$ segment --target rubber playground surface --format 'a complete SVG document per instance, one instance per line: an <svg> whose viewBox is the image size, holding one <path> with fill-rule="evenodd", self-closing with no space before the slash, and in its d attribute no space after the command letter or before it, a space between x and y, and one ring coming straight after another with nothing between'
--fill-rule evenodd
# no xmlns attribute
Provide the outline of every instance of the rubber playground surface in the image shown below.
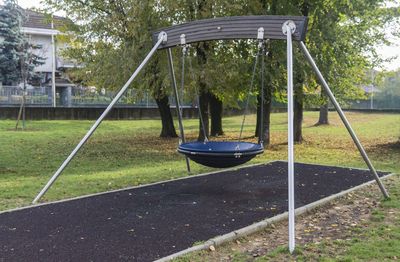
<svg viewBox="0 0 400 262"><path fill-rule="evenodd" d="M287 211L287 162L276 161L271 163L199 176L92 196L13 211L0 213L0 261L152 261L190 247L197 243L233 231ZM295 196L297 208L331 195L372 180L372 175L366 170L295 163L295 177L296 189ZM388 173L379 172L382 176Z"/></svg>

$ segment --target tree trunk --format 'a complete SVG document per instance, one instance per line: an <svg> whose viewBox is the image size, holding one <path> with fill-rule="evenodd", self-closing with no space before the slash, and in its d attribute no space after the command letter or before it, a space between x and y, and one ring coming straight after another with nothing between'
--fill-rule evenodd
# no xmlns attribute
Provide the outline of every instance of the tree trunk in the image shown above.
<svg viewBox="0 0 400 262"><path fill-rule="evenodd" d="M164 138L169 138L178 137L174 125L173 121L173 117L171 113L168 95L166 95L162 88L162 82L159 78L160 72L159 61L156 57L150 65L151 67L152 80L151 81L150 86L154 88L153 91L153 97L157 104L161 119L162 125L160 136Z"/></svg>
<svg viewBox="0 0 400 262"><path fill-rule="evenodd" d="M269 46L268 49L269 50L268 57L264 58L265 60L265 70L269 73L264 73L265 79L264 84L265 82L264 93L264 102L263 106L264 112L262 112L263 117L262 140L264 145L270 145L270 119L272 103L272 91L273 87L271 84L272 82L270 78L272 70L273 65L272 64L272 54L271 46ZM257 95L257 116L256 133L255 131L256 137L260 137L260 129L261 111L260 113L261 107L260 108L261 102L261 95Z"/></svg>
<svg viewBox="0 0 400 262"><path fill-rule="evenodd" d="M263 133L263 144L265 145L269 145L270 143L270 123L271 105L271 100L267 101L266 101L264 105L264 119L263 124L264 122Z"/></svg>
<svg viewBox="0 0 400 262"><path fill-rule="evenodd" d="M328 102L326 96L322 90L321 95L322 99L323 97L324 104L320 106L319 115L319 119L316 125L329 125L328 114Z"/></svg>
<svg viewBox="0 0 400 262"><path fill-rule="evenodd" d="M264 105L263 104L264 109L263 116L263 126L262 135L263 133L262 140L264 145L269 145L270 143L270 125L271 105L272 105L271 100L271 89L272 88L267 85L265 92ZM260 110L261 100L260 94L258 97L257 95L257 120L255 134L256 137L260 138L260 126L261 114Z"/></svg>
<svg viewBox="0 0 400 262"><path fill-rule="evenodd" d="M298 100L299 98L295 96L294 103L294 141L300 143L303 141L302 132L303 111L303 102Z"/></svg>
<svg viewBox="0 0 400 262"><path fill-rule="evenodd" d="M157 104L161 118L162 126L160 137L166 138L177 137L178 137L174 126L173 119L170 108L168 96L165 95L161 97L155 97L155 100Z"/></svg>
<svg viewBox="0 0 400 262"><path fill-rule="evenodd" d="M198 141L204 141L205 138L204 133L205 130L206 135L208 138L209 134L209 114L208 110L209 104L209 94L202 89L200 92L199 101L200 99L200 105L201 116L204 123L204 128L201 121L200 116L199 117L199 130ZM203 132L203 127L204 129L204 130Z"/></svg>
<svg viewBox="0 0 400 262"><path fill-rule="evenodd" d="M303 141L302 130L303 113L304 99L303 86L305 79L303 74L301 70L297 70L297 73L295 70L294 95L294 124L293 122L294 128L294 142L300 143ZM301 11L303 16L308 16L309 9L309 5L308 1L304 1L301 6ZM297 67L295 64L295 68L301 68L297 62Z"/></svg>
<svg viewBox="0 0 400 262"><path fill-rule="evenodd" d="M211 130L210 135L213 136L219 136L224 134L222 126L222 122L223 104L221 100L213 94L209 92L209 104L210 108L211 126Z"/></svg>
<svg viewBox="0 0 400 262"><path fill-rule="evenodd" d="M296 77L296 81L294 84L294 141L300 143L303 141L302 132L303 110L303 100L304 96L303 91L303 86L304 78L300 72L298 72L295 77Z"/></svg>
<svg viewBox="0 0 400 262"><path fill-rule="evenodd" d="M206 82L204 78L205 73L206 72L202 71L199 77L199 82L198 80L199 88L199 100L200 105L199 105L203 122L204 122L204 128L199 115L199 130L198 141L204 141L205 137L204 132L208 138L209 134L209 107L210 99L209 90ZM204 69L204 67L207 61L207 52L209 49L209 45L205 42L201 42L196 48L197 56L200 67Z"/></svg>
<svg viewBox="0 0 400 262"><path fill-rule="evenodd" d="M254 132L255 136L255 137L259 137L260 126L260 122L261 112L260 114L261 108L261 98L259 94L257 97L256 114L256 123L255 134Z"/></svg>

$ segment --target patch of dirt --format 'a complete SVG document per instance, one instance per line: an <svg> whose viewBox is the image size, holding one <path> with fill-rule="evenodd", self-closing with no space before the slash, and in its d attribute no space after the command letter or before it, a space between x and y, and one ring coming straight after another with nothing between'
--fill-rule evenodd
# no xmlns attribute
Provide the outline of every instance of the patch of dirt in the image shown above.
<svg viewBox="0 0 400 262"><path fill-rule="evenodd" d="M386 143L377 144L373 147L377 149L396 150L400 150L400 140L397 141Z"/></svg>
<svg viewBox="0 0 400 262"><path fill-rule="evenodd" d="M4 174L17 173L17 171L15 170L4 167L0 167L0 174Z"/></svg>
<svg viewBox="0 0 400 262"><path fill-rule="evenodd" d="M8 131L21 132L28 132L43 131L43 129L39 128L35 128L27 127L24 129L23 129L19 127L17 130L14 128L8 128L4 130Z"/></svg>
<svg viewBox="0 0 400 262"><path fill-rule="evenodd" d="M376 184L368 185L364 190L351 193L334 201L330 204L319 208L312 213L296 217L296 244L303 246L312 243L317 244L323 241L338 240L346 241L360 235L366 228L370 219L372 211L379 206L378 200L380 200L382 196ZM233 261L236 254L240 253L246 259L243 261L253 261L258 257L263 256L280 246L286 246L288 242L288 235L287 220L272 225L263 231L216 248L216 251L208 251L203 258L208 261ZM389 181L396 178L391 178L386 181Z"/></svg>

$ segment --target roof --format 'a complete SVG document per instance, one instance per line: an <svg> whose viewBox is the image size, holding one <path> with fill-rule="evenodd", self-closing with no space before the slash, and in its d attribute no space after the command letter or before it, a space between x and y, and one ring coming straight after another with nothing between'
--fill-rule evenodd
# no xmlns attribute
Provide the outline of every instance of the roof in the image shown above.
<svg viewBox="0 0 400 262"><path fill-rule="evenodd" d="M46 29L52 29L51 22L51 20L49 16L43 13L38 12L31 10L23 9L23 13L24 13L26 17L23 22L23 27L33 28ZM72 23L70 22L72 21L64 17L58 16L53 16L54 26L54 28L59 28L68 23Z"/></svg>

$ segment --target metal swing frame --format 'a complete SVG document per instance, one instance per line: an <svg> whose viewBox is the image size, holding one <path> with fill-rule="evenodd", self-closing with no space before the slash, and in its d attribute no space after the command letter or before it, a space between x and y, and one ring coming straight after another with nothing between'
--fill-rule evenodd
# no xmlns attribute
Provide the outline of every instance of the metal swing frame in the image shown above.
<svg viewBox="0 0 400 262"><path fill-rule="evenodd" d="M258 39L258 28L264 28L263 38L273 40L287 40L287 82L288 104L288 185L289 249L292 253L295 248L295 224L294 177L294 154L293 131L293 50L292 44L294 40L299 42L299 47L318 78L330 100L340 117L385 198L389 196L376 171L345 115L304 43L307 27L307 17L295 16L238 16L199 20L169 27L152 33L154 46L105 110L43 188L33 201L33 205L43 196L56 180L80 149L84 145L124 93L132 82L158 49L167 49L169 67L177 108L181 138L184 142L184 132L182 122L182 115L173 64L171 48L181 45L180 35L185 34L187 44L204 41L237 39Z"/></svg>

